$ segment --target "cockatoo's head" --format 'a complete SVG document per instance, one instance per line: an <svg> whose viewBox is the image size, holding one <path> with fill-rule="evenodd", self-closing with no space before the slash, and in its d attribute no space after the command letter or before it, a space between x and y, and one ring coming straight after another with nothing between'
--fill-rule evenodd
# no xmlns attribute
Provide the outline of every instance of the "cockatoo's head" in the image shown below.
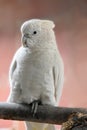
<svg viewBox="0 0 87 130"><path fill-rule="evenodd" d="M52 39L52 38L54 34L53 30L54 26L55 26L53 22L49 20L43 20L35 19L31 19L33 20L29 20L23 23L23 25L21 27L22 40L21 38L22 42L22 43L24 47L28 47L31 48L35 46L41 46L41 44L43 44L42 46L44 46L44 44L47 40L47 42Z"/></svg>

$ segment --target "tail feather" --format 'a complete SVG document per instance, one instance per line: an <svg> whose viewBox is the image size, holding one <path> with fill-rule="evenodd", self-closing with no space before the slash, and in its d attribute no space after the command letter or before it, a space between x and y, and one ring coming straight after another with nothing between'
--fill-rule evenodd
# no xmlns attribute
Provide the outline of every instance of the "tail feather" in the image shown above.
<svg viewBox="0 0 87 130"><path fill-rule="evenodd" d="M29 122L25 122L26 126L26 130L56 130L55 126L50 124L38 123Z"/></svg>
<svg viewBox="0 0 87 130"><path fill-rule="evenodd" d="M49 124L46 129L47 130L56 130L56 129L55 125Z"/></svg>
<svg viewBox="0 0 87 130"><path fill-rule="evenodd" d="M25 123L26 130L36 130L34 129L33 129L31 124L27 121Z"/></svg>

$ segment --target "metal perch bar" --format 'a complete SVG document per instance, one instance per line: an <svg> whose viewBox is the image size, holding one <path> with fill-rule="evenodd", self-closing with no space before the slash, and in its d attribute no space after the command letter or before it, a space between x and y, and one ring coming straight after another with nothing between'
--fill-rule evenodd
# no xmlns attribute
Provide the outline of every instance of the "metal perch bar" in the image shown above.
<svg viewBox="0 0 87 130"><path fill-rule="evenodd" d="M34 122L40 122L44 123L57 124L62 125L62 123L66 122L71 114L75 113L76 112L80 112L86 114L87 114L87 109L83 108L73 108L59 107L55 107L47 105L42 105L38 106L37 112L33 118L33 116L31 112L31 105L23 104L9 103L1 102L0 105L0 119L13 120L27 121Z"/></svg>

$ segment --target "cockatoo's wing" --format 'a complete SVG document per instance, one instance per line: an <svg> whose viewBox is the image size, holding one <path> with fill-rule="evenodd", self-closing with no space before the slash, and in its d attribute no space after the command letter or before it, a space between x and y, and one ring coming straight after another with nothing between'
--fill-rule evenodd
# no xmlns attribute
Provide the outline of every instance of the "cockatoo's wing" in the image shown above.
<svg viewBox="0 0 87 130"><path fill-rule="evenodd" d="M58 102L59 103L62 92L63 85L64 77L64 69L62 61L62 59L58 64L53 67L53 74L54 82L55 92L55 96L57 103L58 106Z"/></svg>
<svg viewBox="0 0 87 130"><path fill-rule="evenodd" d="M7 100L7 102L13 102L15 98L14 97L18 98L18 96L16 96L19 95L19 90L14 89L17 91L15 91L12 90L15 88L15 84L14 86L12 82L13 76L13 74L16 69L17 65L17 63L15 59L13 59L13 60L10 67L9 72L9 77L10 85L11 87L9 96ZM14 92L18 93L16 94L14 94L16 93ZM13 95L17 95L15 96ZM16 98L16 100L17 100L17 99Z"/></svg>
<svg viewBox="0 0 87 130"><path fill-rule="evenodd" d="M17 66L17 62L16 62L15 58L14 58L11 64L9 72L9 80L11 81L13 74Z"/></svg>
<svg viewBox="0 0 87 130"><path fill-rule="evenodd" d="M9 73L9 77L10 85L11 87L9 96L7 100L7 102L12 102L19 103L18 100L20 96L21 92L21 90L20 83L18 82L12 82L12 80L14 80L13 74L15 71L17 67L17 63L15 59L16 58L14 58L11 64Z"/></svg>

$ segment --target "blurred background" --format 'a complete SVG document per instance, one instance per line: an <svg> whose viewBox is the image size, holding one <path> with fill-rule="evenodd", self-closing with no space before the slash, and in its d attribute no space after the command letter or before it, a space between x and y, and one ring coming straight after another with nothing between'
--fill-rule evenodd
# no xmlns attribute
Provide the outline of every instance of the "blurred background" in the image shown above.
<svg viewBox="0 0 87 130"><path fill-rule="evenodd" d="M10 64L13 56L15 52L21 45L21 40L20 27L23 22L29 19L36 18L53 20L56 24L55 31L58 47L63 58L65 70L65 74L64 87L62 97L60 103L61 106L74 107L87 107L87 0L34 0L0 0L0 60L1 58L0 65L0 101L6 101L7 98L9 94L9 88L8 73ZM12 129L16 130L20 129L24 129L24 125L23 122L13 121L6 121L0 120L0 130L7 130Z"/></svg>

